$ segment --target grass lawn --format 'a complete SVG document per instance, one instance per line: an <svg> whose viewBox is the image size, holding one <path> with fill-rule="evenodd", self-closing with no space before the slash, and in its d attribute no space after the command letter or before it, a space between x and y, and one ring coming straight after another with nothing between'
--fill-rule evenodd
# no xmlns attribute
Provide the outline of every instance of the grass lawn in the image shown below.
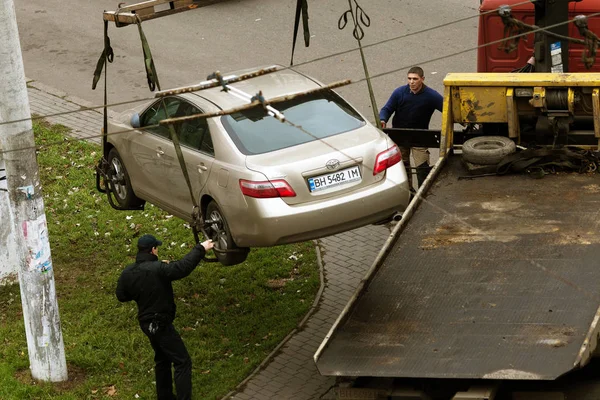
<svg viewBox="0 0 600 400"><path fill-rule="evenodd" d="M67 129L36 122L34 129L37 145L52 144L37 153L42 181L56 287L70 381L58 384L32 382L18 284L0 288L0 399L155 399L153 351L137 323L135 302L120 304L113 293L121 270L134 260L137 237L145 233L152 233L164 242L159 254L160 259L179 259L194 245L192 231L184 222L150 205L143 211L119 211L111 209L104 195L96 191L94 169L101 152L100 147L86 142L64 140ZM202 264L188 277L173 284L179 313L174 324L181 334L193 361L194 399L219 399L241 382L297 324L309 310L319 286L319 275L314 247L310 241L300 244L253 250L244 264L226 268L218 264Z"/></svg>

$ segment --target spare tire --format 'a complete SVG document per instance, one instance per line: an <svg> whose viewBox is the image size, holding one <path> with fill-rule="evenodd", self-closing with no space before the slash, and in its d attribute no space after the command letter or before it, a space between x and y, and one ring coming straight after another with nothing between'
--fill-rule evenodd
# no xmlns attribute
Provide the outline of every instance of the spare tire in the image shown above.
<svg viewBox="0 0 600 400"><path fill-rule="evenodd" d="M462 147L462 155L464 160L474 164L483 165L492 165L497 164L506 156L515 152L516 150L516 146L512 139L502 136L480 136L466 140Z"/></svg>

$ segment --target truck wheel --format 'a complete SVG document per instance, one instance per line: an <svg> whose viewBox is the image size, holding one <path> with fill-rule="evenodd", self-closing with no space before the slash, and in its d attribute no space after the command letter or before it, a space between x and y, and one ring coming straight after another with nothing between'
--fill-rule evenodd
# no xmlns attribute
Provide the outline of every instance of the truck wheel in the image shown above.
<svg viewBox="0 0 600 400"><path fill-rule="evenodd" d="M501 136L481 136L466 140L462 147L462 155L464 160L474 164L483 165L492 165L497 164L507 155L516 151L516 144L509 138Z"/></svg>
<svg viewBox="0 0 600 400"><path fill-rule="evenodd" d="M207 231L208 234L215 244L215 253L217 258L222 265L229 266L239 264L246 260L250 248L239 248L234 242L230 232L228 224L223 214L215 201L211 201L207 207L205 220L213 221ZM228 250L231 252L222 252L218 250Z"/></svg>
<svg viewBox="0 0 600 400"><path fill-rule="evenodd" d="M108 174L110 182L110 186L112 187L114 196L120 207L138 207L145 203L144 201L138 198L133 191L128 173L121 159L119 154L115 148L112 148L109 153L108 156L109 169Z"/></svg>

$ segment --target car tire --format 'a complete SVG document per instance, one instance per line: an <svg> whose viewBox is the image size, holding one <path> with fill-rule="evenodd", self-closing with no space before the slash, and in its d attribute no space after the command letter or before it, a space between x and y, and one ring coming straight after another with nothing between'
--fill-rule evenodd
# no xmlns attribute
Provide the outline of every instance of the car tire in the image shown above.
<svg viewBox="0 0 600 400"><path fill-rule="evenodd" d="M238 247L233 240L228 224L221 210L215 201L211 201L208 205L206 211L206 216L205 221L211 220L212 222L207 230L209 237L215 244L216 249L215 253L218 260L222 265L229 266L239 264L245 261L250 250L249 248ZM220 252L217 250L229 250L232 252Z"/></svg>
<svg viewBox="0 0 600 400"><path fill-rule="evenodd" d="M119 206L124 207L138 208L140 206L144 204L144 201L138 198L135 194L132 187L128 173L122 160L118 152L114 147L109 151L108 158L109 167L108 172L109 184L116 200Z"/></svg>
<svg viewBox="0 0 600 400"><path fill-rule="evenodd" d="M497 164L506 156L515 152L516 148L514 141L507 137L499 136L480 136L469 139L465 141L462 147L462 156L465 161L479 165L492 165Z"/></svg>

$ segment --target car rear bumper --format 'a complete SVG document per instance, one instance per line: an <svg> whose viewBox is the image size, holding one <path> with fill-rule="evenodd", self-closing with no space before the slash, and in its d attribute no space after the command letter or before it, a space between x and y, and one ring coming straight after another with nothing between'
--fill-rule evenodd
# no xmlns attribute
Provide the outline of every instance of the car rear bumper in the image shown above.
<svg viewBox="0 0 600 400"><path fill-rule="evenodd" d="M262 247L285 244L324 237L383 220L398 212L403 212L411 199L405 171L401 163L387 170L383 180L360 191L338 198L301 205L288 205L281 198L265 199L245 198L248 207L245 213L237 213L230 224L234 240L239 247Z"/></svg>

